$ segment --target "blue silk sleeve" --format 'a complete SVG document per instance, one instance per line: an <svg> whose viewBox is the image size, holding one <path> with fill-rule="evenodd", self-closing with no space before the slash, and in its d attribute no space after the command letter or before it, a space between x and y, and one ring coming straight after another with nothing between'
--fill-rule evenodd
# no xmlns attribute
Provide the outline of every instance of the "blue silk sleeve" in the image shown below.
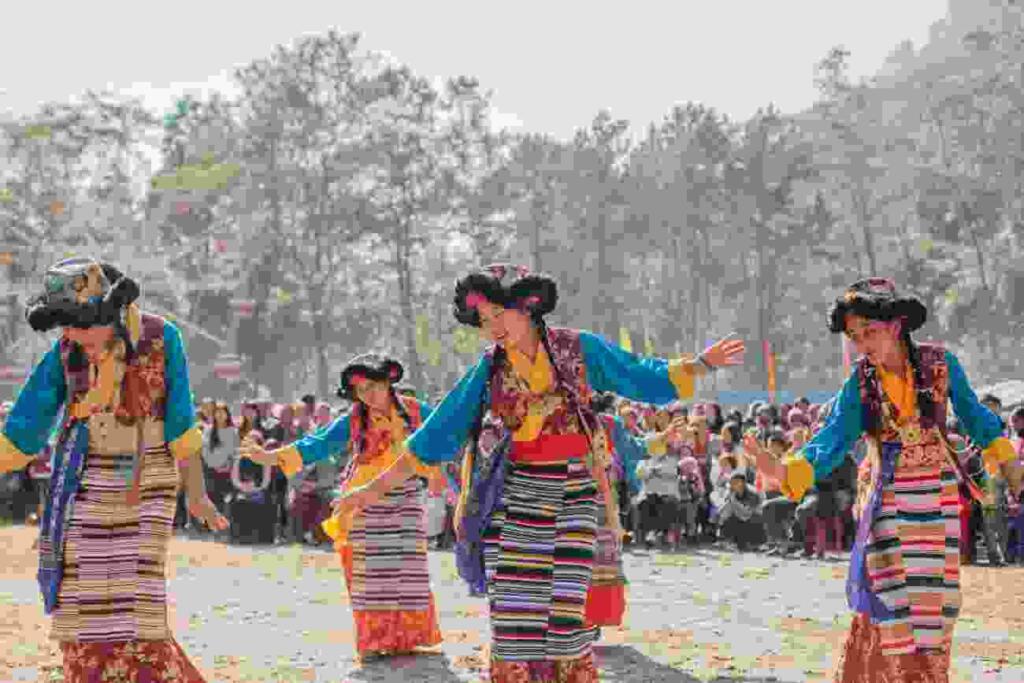
<svg viewBox="0 0 1024 683"><path fill-rule="evenodd" d="M188 430L196 426L196 417L194 401L190 385L189 372L185 347L179 330L173 323L165 320L163 334L165 353L166 408L164 429L165 441L170 444L178 439Z"/></svg>
<svg viewBox="0 0 1024 683"><path fill-rule="evenodd" d="M51 434L66 396L66 384L60 355L59 342L54 342L52 347L35 367L28 380L19 393L4 425L4 434L16 448L26 455L33 455L39 452L46 444Z"/></svg>
<svg viewBox="0 0 1024 683"><path fill-rule="evenodd" d="M798 452L802 452L813 468L816 481L826 479L838 467L842 464L847 453L852 449L863 432L862 411L858 379L854 372L847 380L834 400L833 408L826 422Z"/></svg>
<svg viewBox="0 0 1024 683"><path fill-rule="evenodd" d="M332 458L339 455L348 448L350 433L350 420L349 413L338 417L327 427L306 435L296 441L292 444L299 452L305 465Z"/></svg>
<svg viewBox="0 0 1024 683"><path fill-rule="evenodd" d="M454 460L469 437L472 427L483 412L483 393L489 378L491 366L491 358L485 354L463 377L430 414L419 429L406 440L406 448L422 462L431 465Z"/></svg>
<svg viewBox="0 0 1024 683"><path fill-rule="evenodd" d="M954 412L964 431L974 443L985 449L997 438L1003 435L1003 426L1000 418L985 406L981 404L972 388L960 363L954 354L946 350L946 362L949 373L949 382L948 391Z"/></svg>
<svg viewBox="0 0 1024 683"><path fill-rule="evenodd" d="M588 383L597 392L611 392L629 399L659 405L667 404L680 398L676 385L671 381L669 373L669 361L658 358L648 358L635 355L611 343L602 337L591 332L580 331L580 344L585 363Z"/></svg>

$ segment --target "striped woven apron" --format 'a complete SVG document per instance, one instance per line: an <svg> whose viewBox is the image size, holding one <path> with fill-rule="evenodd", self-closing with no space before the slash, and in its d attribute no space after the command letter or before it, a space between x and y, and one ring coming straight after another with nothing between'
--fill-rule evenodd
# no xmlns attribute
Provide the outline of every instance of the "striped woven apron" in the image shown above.
<svg viewBox="0 0 1024 683"><path fill-rule="evenodd" d="M948 651L954 626L961 604L959 581L960 499L956 472L947 459L942 438L936 428L922 432L919 416L907 417L898 427L887 415L883 428L879 461L874 468L872 485L861 518L857 541L851 559L851 582L860 576L869 594L862 590L850 594L852 602L858 594L862 598L855 608L869 616L879 632L881 655L892 655Z"/></svg>
<svg viewBox="0 0 1024 683"><path fill-rule="evenodd" d="M339 548L356 628L358 652L407 652L417 647L437 645L441 640L429 578L426 525L425 489L420 478L414 477L395 487L380 501L363 509L355 516L345 544Z"/></svg>
<svg viewBox="0 0 1024 683"><path fill-rule="evenodd" d="M485 533L485 560L493 637L492 656L502 661L569 660L589 656L599 630L585 623L585 605L593 568L598 518L597 486L578 451L588 448L586 437L572 434L540 437L550 455L562 451L562 462L544 463L528 462L516 456L526 446L520 442L513 445L510 469L506 475L502 500Z"/></svg>
<svg viewBox="0 0 1024 683"><path fill-rule="evenodd" d="M165 565L175 509L178 472L173 456L164 442L147 445L140 481L141 501L136 505L126 504L126 494L132 487L136 453L113 455L87 454L64 538L63 576L53 617L52 638L66 642L158 641L172 638L167 618Z"/></svg>

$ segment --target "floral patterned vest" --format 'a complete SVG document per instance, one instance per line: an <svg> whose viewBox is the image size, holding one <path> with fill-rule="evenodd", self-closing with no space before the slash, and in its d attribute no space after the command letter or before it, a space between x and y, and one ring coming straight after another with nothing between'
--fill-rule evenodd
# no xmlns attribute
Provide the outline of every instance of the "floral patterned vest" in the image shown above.
<svg viewBox="0 0 1024 683"><path fill-rule="evenodd" d="M142 312L140 319L140 337L137 343L134 357L128 362L122 379L119 404L112 409L116 417L126 420L147 417L160 420L164 419L166 408L164 329L165 322L162 317ZM71 405L82 400L90 389L90 366L87 361L80 368L72 369L69 360L75 344L62 337L59 346L67 390L66 395L66 405Z"/></svg>
<svg viewBox="0 0 1024 683"><path fill-rule="evenodd" d="M387 429L375 428L366 426L367 417L364 411L360 410L358 415L353 414L350 418L349 458L339 477L339 483L342 488L354 475L359 465L370 463L390 446L391 432ZM422 420L420 405L415 399L405 396L397 396L410 419L411 424L408 430L410 434L421 426Z"/></svg>
<svg viewBox="0 0 1024 683"><path fill-rule="evenodd" d="M548 330L548 345L551 351L551 363L555 376L553 390L543 394L535 394L529 390L528 383L517 374L510 363L504 362L492 369L489 411L493 420L500 422L506 429L513 432L518 430L528 412L541 410L545 417L541 431L541 435L581 433L580 414L582 412L590 432L596 431L596 419L589 409L592 391L586 380L586 371L578 331L564 328L553 328ZM496 350L492 348L488 352L493 361Z"/></svg>

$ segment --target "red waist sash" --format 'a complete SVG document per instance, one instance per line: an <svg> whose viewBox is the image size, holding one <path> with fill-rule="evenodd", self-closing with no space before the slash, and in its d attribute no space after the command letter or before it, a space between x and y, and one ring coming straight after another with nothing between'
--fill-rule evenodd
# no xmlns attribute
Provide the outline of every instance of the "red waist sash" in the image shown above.
<svg viewBox="0 0 1024 683"><path fill-rule="evenodd" d="M565 462L571 458L585 456L589 450L589 443L587 437L583 434L548 434L531 441L513 441L510 456L511 461L517 463L550 463Z"/></svg>

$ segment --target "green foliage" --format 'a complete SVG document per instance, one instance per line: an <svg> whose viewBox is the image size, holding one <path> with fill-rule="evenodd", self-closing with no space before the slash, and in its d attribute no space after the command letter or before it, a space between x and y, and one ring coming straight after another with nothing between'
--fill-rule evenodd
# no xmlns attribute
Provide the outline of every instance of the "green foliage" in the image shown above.
<svg viewBox="0 0 1024 683"><path fill-rule="evenodd" d="M923 297L934 312L925 336L944 336L951 345L982 320L995 320L985 347L995 357L998 338L1020 338L1018 316L989 316L1012 288L1020 260L1021 183L1024 39L1014 28L997 27L966 42L968 55L955 60L910 53L915 62L896 74L859 84L849 81L847 49L833 47L814 68L820 100L807 111L785 115L772 105L737 123L701 104L675 104L637 140L627 122L601 110L569 140L492 129L490 95L472 75L458 75L436 85L407 66L360 49L359 35L334 32L303 38L237 70L238 97L179 98L165 115L144 111L137 101L94 93L76 105L51 105L3 130L0 241L12 248L11 276L28 282L51 256L68 250L110 252L127 241L159 256L140 260L141 277L164 283L146 295L195 324L183 293L201 283L219 297L254 299L257 311L235 333L251 373L266 374L275 394L292 393L290 378L310 377L308 389L325 396L344 357L381 340L406 359L411 381L429 392L448 387L482 347L474 330L452 329L449 285L468 265L510 259L549 273L560 282L560 320L618 338L620 328L662 352L700 348L709 338L736 328L752 343L768 337L777 348L780 384L797 392L832 387L840 379L838 348L820 341L827 294L863 272L896 273L901 285ZM163 167L149 177L137 161L150 132L161 138ZM755 355L733 383L739 388L761 388L765 377ZM214 325L226 336L234 324L230 315ZM966 359L973 378L983 370Z"/></svg>

